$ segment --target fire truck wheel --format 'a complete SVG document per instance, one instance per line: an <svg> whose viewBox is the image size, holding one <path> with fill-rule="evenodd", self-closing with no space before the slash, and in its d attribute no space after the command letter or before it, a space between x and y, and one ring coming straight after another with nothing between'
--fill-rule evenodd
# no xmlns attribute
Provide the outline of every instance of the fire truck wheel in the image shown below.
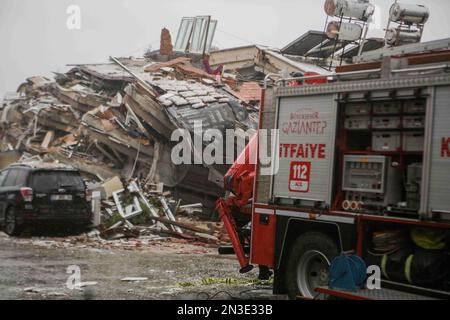
<svg viewBox="0 0 450 320"><path fill-rule="evenodd" d="M336 244L330 237L322 233L316 232L309 232L296 239L291 249L288 261L286 279L286 285L290 299L295 299L299 295L304 297L311 298L317 295L314 290L318 287L327 285L329 268L331 261L340 253Z"/></svg>

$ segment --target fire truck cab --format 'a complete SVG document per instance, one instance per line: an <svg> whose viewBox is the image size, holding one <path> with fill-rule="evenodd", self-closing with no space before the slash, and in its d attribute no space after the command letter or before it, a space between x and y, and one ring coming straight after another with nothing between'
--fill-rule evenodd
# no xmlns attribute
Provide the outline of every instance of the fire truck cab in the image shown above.
<svg viewBox="0 0 450 320"><path fill-rule="evenodd" d="M326 83L310 81L318 76L296 79L305 83L299 86L288 86L290 79L281 79L271 82L265 90L260 115L260 129L278 129L277 135L267 135L265 145L272 145L271 156L272 175L260 161L256 165L253 194L250 260L251 264L268 266L274 270L274 293L288 293L292 299L300 296L312 298L320 294L333 294L328 285L329 267L334 258L342 253L353 253L359 256L369 265L378 265L382 273L382 287L406 294L419 294L425 297L449 298L450 288L449 240L450 216L450 38L434 42L403 46L399 52L394 48L377 56L373 53L356 64L339 67Z"/></svg>

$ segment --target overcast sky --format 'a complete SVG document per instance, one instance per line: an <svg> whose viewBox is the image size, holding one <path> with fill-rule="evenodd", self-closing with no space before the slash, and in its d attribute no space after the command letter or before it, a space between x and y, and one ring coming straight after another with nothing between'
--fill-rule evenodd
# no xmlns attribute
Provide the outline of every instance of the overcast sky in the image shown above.
<svg viewBox="0 0 450 320"><path fill-rule="evenodd" d="M64 71L64 65L72 63L93 63L104 62L109 55L118 56L138 55L150 45L156 50L159 46L159 37L161 28L168 27L174 40L182 16L211 15L219 21L213 45L223 48L255 43L280 48L292 41L305 32L312 29L322 30L326 18L321 0L129 0L0 0L0 99L6 91L15 91L20 83L27 77L35 75L49 75L49 71ZM402 2L426 4L430 9L431 17L425 28L424 41L450 37L450 0L402 0ZM81 30L69 30L66 26L68 15L66 11L70 4L78 5L81 10ZM386 25L388 9L394 0L372 0L378 10L382 27ZM371 30L369 36L384 36L383 30Z"/></svg>

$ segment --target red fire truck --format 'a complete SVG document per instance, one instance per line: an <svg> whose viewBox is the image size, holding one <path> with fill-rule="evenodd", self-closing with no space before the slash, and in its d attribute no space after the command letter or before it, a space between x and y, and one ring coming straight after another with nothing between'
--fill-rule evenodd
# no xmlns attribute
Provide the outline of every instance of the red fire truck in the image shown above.
<svg viewBox="0 0 450 320"><path fill-rule="evenodd" d="M322 294L361 299L382 298L448 298L450 290L449 263L450 191L450 39L380 50L363 55L355 64L338 67L332 76L307 76L302 78L273 80L264 90L260 112L260 129L278 129L276 136L268 134L264 144L273 146L271 156L272 174L267 174L268 168L259 161L254 165L237 162L225 176L225 189L231 192L228 197L218 201L217 207L227 229L243 272L248 272L256 264L274 271L274 293L288 293L291 298L302 296L310 299ZM382 273L382 290L362 290L356 293L334 290L328 287L329 267L334 258L342 253L355 253L369 265L378 265ZM254 138L241 157L252 157L263 148L261 135L258 143ZM251 220L251 233L246 235L245 222ZM291 86L294 79L299 85Z"/></svg>

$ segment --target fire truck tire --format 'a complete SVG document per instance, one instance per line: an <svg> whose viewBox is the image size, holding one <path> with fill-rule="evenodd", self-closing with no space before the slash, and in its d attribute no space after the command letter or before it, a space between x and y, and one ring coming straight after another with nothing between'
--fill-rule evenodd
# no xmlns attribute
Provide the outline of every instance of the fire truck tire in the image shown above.
<svg viewBox="0 0 450 320"><path fill-rule="evenodd" d="M308 232L296 239L291 248L287 266L286 279L286 287L290 299L296 299L299 295L308 298L312 298L316 296L314 289L320 286L326 286L328 283L328 273L331 262L339 253L337 244L328 236L319 232Z"/></svg>

